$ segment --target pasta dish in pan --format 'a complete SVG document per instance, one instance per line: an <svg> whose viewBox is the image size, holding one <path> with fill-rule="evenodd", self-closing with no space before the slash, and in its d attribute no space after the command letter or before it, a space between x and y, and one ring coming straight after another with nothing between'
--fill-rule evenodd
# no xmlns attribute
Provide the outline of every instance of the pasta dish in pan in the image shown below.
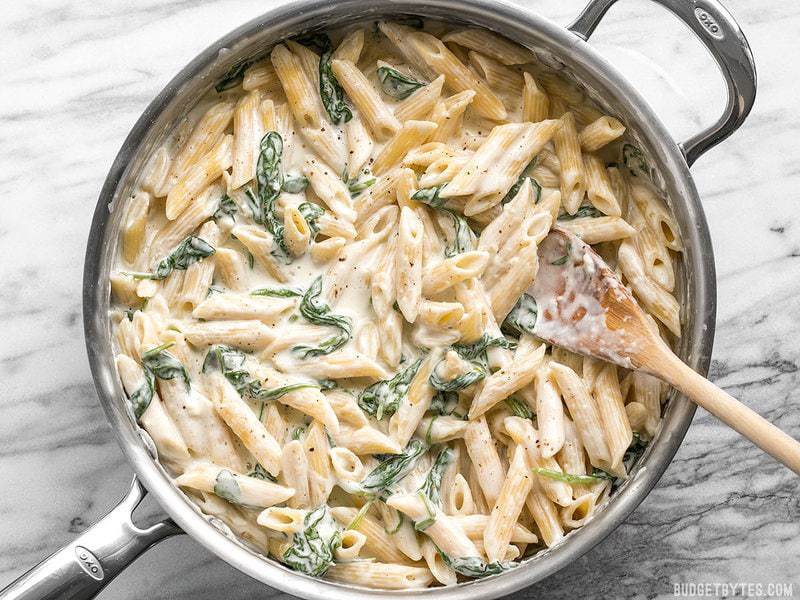
<svg viewBox="0 0 800 600"><path fill-rule="evenodd" d="M541 64L534 53L490 32L411 21L369 23L285 41L251 62L238 65L204 97L151 158L127 202L117 265L111 279L116 362L131 413L155 444L160 462L204 513L222 519L236 535L293 570L350 584L395 589L444 585L503 572L584 524L620 482L658 428L666 387L656 379L544 344L532 334L538 309L529 291L538 271L537 247L554 225L573 232L594 248L632 291L666 339L680 336L680 308L673 294L681 244L673 218L650 182L650 168L641 152L626 140L624 124L597 108L574 82Z"/></svg>

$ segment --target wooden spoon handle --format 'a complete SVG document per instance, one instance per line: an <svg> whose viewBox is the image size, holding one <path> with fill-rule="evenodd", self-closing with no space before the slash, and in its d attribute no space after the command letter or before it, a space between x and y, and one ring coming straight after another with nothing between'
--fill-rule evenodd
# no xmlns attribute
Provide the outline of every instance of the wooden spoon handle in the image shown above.
<svg viewBox="0 0 800 600"><path fill-rule="evenodd" d="M687 366L671 352L664 350L663 361L659 361L658 372L652 373L681 391L698 405L704 408L766 452L798 474L800 474L800 443L774 425Z"/></svg>

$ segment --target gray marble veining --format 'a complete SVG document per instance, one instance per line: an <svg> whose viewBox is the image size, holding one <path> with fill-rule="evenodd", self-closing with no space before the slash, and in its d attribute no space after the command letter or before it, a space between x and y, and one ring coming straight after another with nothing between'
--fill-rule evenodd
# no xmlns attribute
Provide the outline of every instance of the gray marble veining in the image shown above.
<svg viewBox="0 0 800 600"><path fill-rule="evenodd" d="M273 0L212 0L204 2L50 1L7 3L3 9L0 61L4 81L0 102L0 275L0 566L0 587L106 514L127 487L131 474L98 405L85 356L80 318L81 271L85 241L97 194L117 149L142 110L173 74L214 39L277 3ZM719 287L718 327L711 376L723 387L795 436L800 438L800 371L800 222L796 208L800 195L800 120L797 115L800 2L725 1L750 39L759 69L759 91L755 109L742 130L700 160L693 169L714 239ZM701 410L675 459L658 486L622 526L588 554L548 580L518 594L517 598L571 598L575 596L631 598L672 597L675 583L737 582L794 583L794 594L800 594L800 504L797 479ZM591 42L643 91L678 140L716 118L723 105L724 89L711 61L688 31L667 13L646 0L624 0L612 9ZM101 594L106 599L286 597L243 576L185 536L166 541L143 557ZM538 0L517 2L566 24L583 5L579 0Z"/></svg>

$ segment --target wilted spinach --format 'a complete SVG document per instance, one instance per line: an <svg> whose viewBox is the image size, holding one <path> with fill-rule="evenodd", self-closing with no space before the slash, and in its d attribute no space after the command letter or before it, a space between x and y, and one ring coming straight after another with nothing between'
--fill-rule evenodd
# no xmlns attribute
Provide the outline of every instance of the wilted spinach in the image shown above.
<svg viewBox="0 0 800 600"><path fill-rule="evenodd" d="M352 322L348 317L331 313L330 307L320 299L322 291L322 277L318 276L311 285L304 295L300 303L299 310L302 316L312 324L333 327L339 330L337 334L322 341L319 346L299 345L294 347L293 351L297 352L304 358L313 357L330 354L348 342L352 333Z"/></svg>
<svg viewBox="0 0 800 600"><path fill-rule="evenodd" d="M388 456L362 480L360 487L364 494L381 499L388 497L387 491L400 480L404 478L413 467L417 459L427 450L424 443L415 439L408 444L402 453Z"/></svg>
<svg viewBox="0 0 800 600"><path fill-rule="evenodd" d="M465 218L454 211L444 207L446 199L440 197L440 193L444 185L427 188L423 188L419 190L412 195L412 199L422 202L436 209L449 215L453 223L454 233L453 242L445 248L445 255L449 257L472 250L475 244L475 234L469 226Z"/></svg>
<svg viewBox="0 0 800 600"><path fill-rule="evenodd" d="M518 300L507 316L502 325L503 331L519 335L526 333L533 335L538 315L538 309L536 301L534 297L525 292Z"/></svg>
<svg viewBox="0 0 800 600"><path fill-rule="evenodd" d="M244 369L244 363L246 358L244 353L231 347L219 344L210 348L203 362L202 371L205 373L212 369L218 369L233 386L241 396L246 396L264 402L277 399L296 390L310 388L318 388L318 386L308 383L296 383L269 389L264 388L260 381L252 377L248 371Z"/></svg>
<svg viewBox="0 0 800 600"><path fill-rule="evenodd" d="M383 66L378 68L377 72L383 91L388 95L396 99L401 100L405 99L418 89L426 85L425 83L416 80L390 67Z"/></svg>
<svg viewBox="0 0 800 600"><path fill-rule="evenodd" d="M408 388L422 361L419 359L390 379L381 381L371 385L362 391L358 400L358 405L366 412L380 420L385 416L390 416L395 413L401 401L407 393Z"/></svg>
<svg viewBox="0 0 800 600"><path fill-rule="evenodd" d="M334 562L334 553L341 543L341 533L340 528L329 512L327 505L322 505L306 515L304 522L304 530L294 533L292 540L292 545L283 553L282 560L288 567L314 577L321 577Z"/></svg>

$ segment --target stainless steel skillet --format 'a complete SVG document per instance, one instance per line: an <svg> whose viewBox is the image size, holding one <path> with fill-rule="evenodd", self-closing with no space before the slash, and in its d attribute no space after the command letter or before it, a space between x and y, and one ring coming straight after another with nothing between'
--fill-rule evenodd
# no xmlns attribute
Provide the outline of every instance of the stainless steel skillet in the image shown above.
<svg viewBox="0 0 800 600"><path fill-rule="evenodd" d="M202 515L173 484L154 458L151 442L126 413L123 392L114 368L109 317L109 276L116 250L123 204L147 157L198 98L238 62L262 53L280 40L314 29L333 27L356 21L411 15L485 27L533 49L549 65L564 69L585 86L588 93L625 122L634 141L660 171L655 181L670 199L685 244L680 301L685 310L684 335L678 350L681 358L700 373L707 373L713 339L716 295L714 262L708 227L689 168L700 155L738 129L749 112L755 99L756 73L749 47L736 22L717 0L652 0L670 10L696 34L716 60L726 80L729 100L720 120L683 143L676 143L638 92L587 41L615 0L593 0L567 29L524 10L495 0L340 0L306 0L282 6L246 24L216 42L185 67L150 104L125 141L111 169L100 194L89 237L84 270L84 320L87 350L100 402L137 476L124 500L101 521L0 592L0 599L64 599L91 598L150 546L169 536L184 532L246 574L270 586L304 598L332 600L373 600L412 594L357 588L309 578L265 559L233 537L222 522ZM617 527L657 483L680 444L692 418L695 405L676 395L667 404L661 431L611 502L586 526L570 534L563 543L526 560L523 566L490 579L412 593L441 600L498 598L537 582L577 559ZM131 514L145 493L145 485L172 518L142 531L132 523Z"/></svg>

